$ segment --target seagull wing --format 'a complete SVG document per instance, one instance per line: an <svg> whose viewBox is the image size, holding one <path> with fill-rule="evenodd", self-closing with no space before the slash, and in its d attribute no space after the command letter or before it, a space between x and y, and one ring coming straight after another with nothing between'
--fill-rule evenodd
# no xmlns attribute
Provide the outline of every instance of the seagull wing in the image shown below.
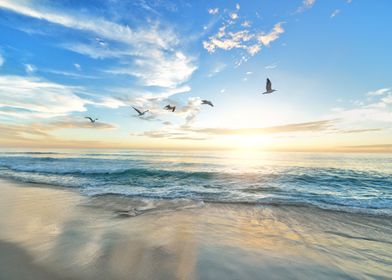
<svg viewBox="0 0 392 280"><path fill-rule="evenodd" d="M90 117L86 117L84 118L91 120L89 121L93 122L93 119Z"/></svg>
<svg viewBox="0 0 392 280"><path fill-rule="evenodd" d="M176 110L176 106L173 106L172 108L172 112L174 112Z"/></svg>
<svg viewBox="0 0 392 280"><path fill-rule="evenodd" d="M268 79L270 78L267 78L266 87L266 91L268 92L272 90L272 84L270 80Z"/></svg>
<svg viewBox="0 0 392 280"><path fill-rule="evenodd" d="M132 106L132 107L138 114L142 114L141 111L136 108Z"/></svg>
<svg viewBox="0 0 392 280"><path fill-rule="evenodd" d="M170 105L166 105L164 108L164 109L169 110L171 109Z"/></svg>

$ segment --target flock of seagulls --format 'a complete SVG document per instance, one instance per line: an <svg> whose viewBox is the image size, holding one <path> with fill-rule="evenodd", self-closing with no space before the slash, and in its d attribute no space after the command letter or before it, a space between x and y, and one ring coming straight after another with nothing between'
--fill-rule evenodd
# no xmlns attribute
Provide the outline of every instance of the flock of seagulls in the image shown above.
<svg viewBox="0 0 392 280"><path fill-rule="evenodd" d="M275 89L272 89L272 84L269 78L267 78L266 83L266 91L261 94L270 94L278 90ZM168 104L163 109L173 112L175 112L176 108L176 106ZM139 117L140 117L146 114L149 110L142 111L132 106L133 109L137 112ZM211 101L207 100L201 100L201 104L204 105L208 105L212 107L214 107L213 103ZM95 123L98 119L99 118L86 117L85 118L90 120L91 123Z"/></svg>

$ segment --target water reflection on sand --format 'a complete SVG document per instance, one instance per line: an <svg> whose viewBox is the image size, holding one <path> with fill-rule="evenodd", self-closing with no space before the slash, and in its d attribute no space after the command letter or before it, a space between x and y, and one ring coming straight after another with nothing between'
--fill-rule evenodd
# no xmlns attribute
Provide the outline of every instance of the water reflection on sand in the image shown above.
<svg viewBox="0 0 392 280"><path fill-rule="evenodd" d="M166 207L164 211L148 211L141 215L125 217L106 207L98 201L92 202L98 207L91 207L91 200L72 192L26 185L22 187L8 181L0 181L0 276L28 275L33 279L209 279L331 279L386 278L392 274L392 221L386 218L328 211L302 207L264 207L224 204L207 204L195 207L174 208ZM112 206L129 211L135 202L119 202L110 197ZM6 265L12 254L14 266Z"/></svg>

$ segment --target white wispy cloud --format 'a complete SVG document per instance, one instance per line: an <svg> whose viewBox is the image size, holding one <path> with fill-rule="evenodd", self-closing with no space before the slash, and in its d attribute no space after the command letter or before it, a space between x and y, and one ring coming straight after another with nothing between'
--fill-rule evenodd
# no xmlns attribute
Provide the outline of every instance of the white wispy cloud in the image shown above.
<svg viewBox="0 0 392 280"><path fill-rule="evenodd" d="M274 69L278 67L278 64L276 63L271 63L273 64L266 65L264 68L268 70L269 69Z"/></svg>
<svg viewBox="0 0 392 280"><path fill-rule="evenodd" d="M219 8L209 8L208 11L209 14L218 14L219 12Z"/></svg>
<svg viewBox="0 0 392 280"><path fill-rule="evenodd" d="M383 88L367 93L368 98L354 102L352 108L336 108L332 110L333 112L332 116L341 120L340 123L342 128L346 129L355 130L369 129L389 127L392 122L392 93L390 88Z"/></svg>
<svg viewBox="0 0 392 280"><path fill-rule="evenodd" d="M76 69L76 70L81 71L81 65L77 63L75 63L73 64Z"/></svg>
<svg viewBox="0 0 392 280"><path fill-rule="evenodd" d="M368 92L367 95L370 96L376 96L383 95L387 93L391 93L392 89L392 88L382 88L378 89L374 91Z"/></svg>
<svg viewBox="0 0 392 280"><path fill-rule="evenodd" d="M189 57L178 49L180 40L177 35L171 27L163 27L157 22L148 21L143 27L133 29L129 26L113 22L100 18L89 17L85 15L81 15L76 12L71 14L45 8L41 6L35 5L31 2L22 3L8 0L0 0L0 8L6 9L19 14L59 25L64 27L91 33L95 35L97 39L89 44L83 43L65 43L61 47L95 58L104 58L113 57L121 59L122 65L124 60L128 62L129 69L123 69L119 68L111 73L131 74L139 79L144 85L149 86L174 87L183 83L187 80L196 68L193 59ZM119 43L116 48L111 48L107 41L113 41Z"/></svg>
<svg viewBox="0 0 392 280"><path fill-rule="evenodd" d="M193 59L185 55L181 52L176 52L172 55L168 55L163 52L157 51L159 52L152 53L150 57L146 57L142 59L136 59L134 62L134 67L119 67L108 71L109 73L130 75L138 78L145 86L156 86L168 88L174 88L181 85L188 80L197 67L193 63Z"/></svg>
<svg viewBox="0 0 392 280"><path fill-rule="evenodd" d="M241 23L241 26L247 28L251 27L251 22L249 21L243 21L245 22Z"/></svg>
<svg viewBox="0 0 392 280"><path fill-rule="evenodd" d="M309 9L315 4L316 0L303 0L302 3L302 4L297 10L297 12L303 12L308 9Z"/></svg>
<svg viewBox="0 0 392 280"><path fill-rule="evenodd" d="M91 32L95 34L112 40L130 44L144 43L153 43L165 48L169 46L172 39L172 36L159 36L156 26L150 26L149 29L136 31L127 26L108 21L100 18L89 18L85 15L77 16L77 14L70 15L56 11L51 11L42 7L36 7L27 5L34 3L28 2L24 5L20 2L8 0L0 0L0 8L6 9L19 14L56 24L69 28Z"/></svg>
<svg viewBox="0 0 392 280"><path fill-rule="evenodd" d="M31 64L24 64L26 73L28 74L32 74L37 71L37 70L36 66L35 66Z"/></svg>
<svg viewBox="0 0 392 280"><path fill-rule="evenodd" d="M340 12L340 11L341 10L337 9L333 11L330 16L332 18L336 17Z"/></svg>
<svg viewBox="0 0 392 280"><path fill-rule="evenodd" d="M21 110L25 113L28 112L33 113L37 116L46 117L51 117L61 115L65 115L71 112L81 112L86 111L85 106L87 102L81 98L77 96L74 92L76 88L66 86L42 80L38 78L14 76L0 76L0 107L9 107Z"/></svg>
<svg viewBox="0 0 392 280"><path fill-rule="evenodd" d="M94 97L88 99L80 97L77 93L82 92L84 88L68 86L52 82L36 77L27 77L7 75L8 76L0 76L0 115L13 117L28 118L50 118L58 116L65 116L75 112L85 112L87 105L101 106L109 108L116 108L127 105L123 102L107 97Z"/></svg>
<svg viewBox="0 0 392 280"><path fill-rule="evenodd" d="M214 66L213 67L211 71L208 75L208 77L212 77L223 71L227 66L227 65L223 63L219 63Z"/></svg>

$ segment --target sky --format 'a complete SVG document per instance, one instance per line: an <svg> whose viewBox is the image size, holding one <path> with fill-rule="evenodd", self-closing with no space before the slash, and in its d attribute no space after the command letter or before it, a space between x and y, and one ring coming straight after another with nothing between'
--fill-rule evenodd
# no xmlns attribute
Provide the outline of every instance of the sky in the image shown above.
<svg viewBox="0 0 392 280"><path fill-rule="evenodd" d="M392 57L390 50L392 43L392 2L388 0L371 1L357 0L263 0L246 1L135 0L0 0L0 147L45 148L193 149L198 150L238 149L251 150L289 151L392 152ZM266 78L270 78L275 92L264 96ZM140 118L131 106L149 111ZM163 109L167 104L177 107L175 113ZM201 100L210 100L215 107L201 104ZM91 124L86 116L99 119Z"/></svg>

